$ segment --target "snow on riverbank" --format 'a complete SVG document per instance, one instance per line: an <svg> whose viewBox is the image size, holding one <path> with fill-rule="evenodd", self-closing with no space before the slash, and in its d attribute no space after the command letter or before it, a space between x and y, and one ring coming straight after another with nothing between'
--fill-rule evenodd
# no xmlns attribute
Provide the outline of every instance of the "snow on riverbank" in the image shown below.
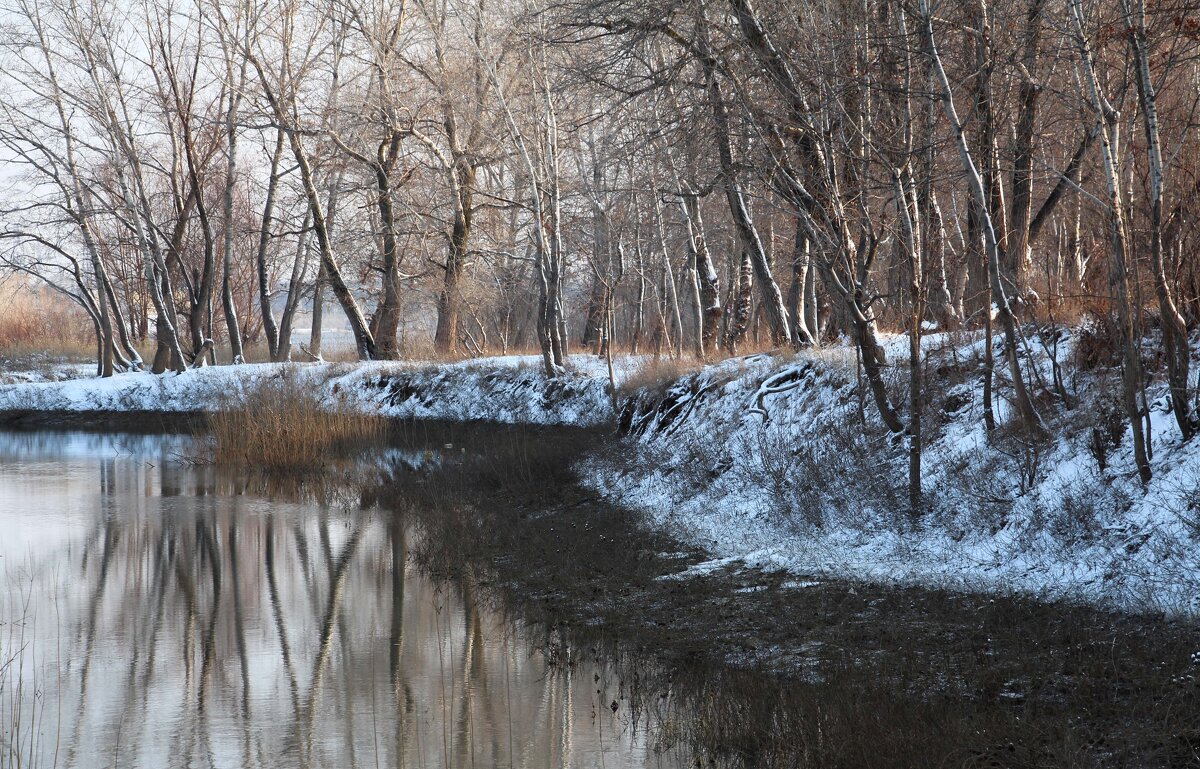
<svg viewBox="0 0 1200 769"><path fill-rule="evenodd" d="M0 360L0 386L20 383L57 382L93 376L97 367L93 364L59 362L35 358L15 361Z"/></svg>
<svg viewBox="0 0 1200 769"><path fill-rule="evenodd" d="M931 335L925 339L930 405L926 413L923 482L928 508L915 526L907 517L906 442L880 427L873 405L856 385L855 356L844 346L785 356L759 355L719 362L671 381L626 394L619 420L623 436L615 450L587 461L580 474L584 482L615 501L646 512L652 521L713 552L715 566L737 561L810 575L989 592L1010 592L1128 609L1200 614L1200 441L1180 442L1160 384L1150 389L1155 479L1143 490L1134 472L1127 426L1111 401L1117 375L1111 367L1074 365L1077 335L1060 332L1033 353L1041 382L1055 382L1054 357L1070 405L1043 394L1040 405L1051 437L1034 441L1001 429L989 437L983 426L978 338ZM577 354L570 374L550 381L542 375L539 358L514 356L438 365L411 363L247 365L203 368L180 375L124 374L112 378L0 385L0 412L210 411L265 378L291 376L327 395L390 417L522 424L595 426L614 423L605 363ZM899 336L888 340L890 360L903 360L908 340ZM637 372L641 360L618 360L618 384ZM1007 385L997 372L997 417L1003 423Z"/></svg>
<svg viewBox="0 0 1200 769"><path fill-rule="evenodd" d="M539 358L511 356L441 365L384 362L363 364L314 363L310 364L255 364L198 368L179 374L125 373L105 379L94 378L0 385L0 412L197 412L216 409L265 379L284 376L295 377L302 385L320 390L330 399L341 398L366 410L394 418L552 425L594 425L612 421L612 407L606 381L595 372L587 374L574 372L549 381L542 375Z"/></svg>
<svg viewBox="0 0 1200 769"><path fill-rule="evenodd" d="M654 394L646 393L626 404L621 423L632 435L624 456L593 459L581 476L616 501L647 511L656 523L670 527L720 558L802 574L986 592L1013 593L1126 609L1192 615L1200 612L1200 442L1182 443L1160 388L1151 390L1155 478L1144 491L1137 482L1125 423L1110 402L1114 372L1080 372L1065 365L1075 339L1061 336L1037 356L1041 376L1051 382L1050 352L1057 355L1073 407L1044 400L1042 410L1052 435L1038 442L999 430L990 440L984 428L975 344L933 335L925 343L933 401L927 413L923 481L928 508L916 526L907 517L907 443L882 429L870 400L861 401L852 357L838 359L839 350L779 358L760 356L710 366ZM903 360L908 341L902 336L889 341L889 360Z"/></svg>

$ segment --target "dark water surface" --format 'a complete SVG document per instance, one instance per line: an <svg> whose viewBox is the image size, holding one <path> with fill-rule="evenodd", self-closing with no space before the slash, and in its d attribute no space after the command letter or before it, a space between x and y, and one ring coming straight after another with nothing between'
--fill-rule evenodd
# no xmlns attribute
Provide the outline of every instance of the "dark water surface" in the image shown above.
<svg viewBox="0 0 1200 769"><path fill-rule="evenodd" d="M600 663L552 664L523 630L502 617L466 584L427 578L407 561L412 535L391 515L353 503L274 501L246 493L231 479L181 460L190 450L188 436L0 432L0 767L670 767L683 763L673 752L657 752L653 735L623 706L617 675ZM421 456L396 455L397 464L421 462Z"/></svg>

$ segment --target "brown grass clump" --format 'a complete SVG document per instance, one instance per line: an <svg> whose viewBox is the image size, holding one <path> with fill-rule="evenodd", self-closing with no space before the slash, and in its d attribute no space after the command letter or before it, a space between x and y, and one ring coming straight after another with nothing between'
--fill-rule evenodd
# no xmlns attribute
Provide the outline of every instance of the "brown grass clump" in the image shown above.
<svg viewBox="0 0 1200 769"><path fill-rule="evenodd" d="M690 357L679 358L659 357L647 357L638 363L635 368L626 375L619 385L619 391L625 396L642 390L661 391L683 377L699 370L705 365L704 361Z"/></svg>
<svg viewBox="0 0 1200 769"><path fill-rule="evenodd" d="M382 417L362 413L340 399L332 403L322 401L316 389L283 375L260 382L213 415L209 421L217 464L276 470L315 470L353 449L376 443L384 437L386 422Z"/></svg>

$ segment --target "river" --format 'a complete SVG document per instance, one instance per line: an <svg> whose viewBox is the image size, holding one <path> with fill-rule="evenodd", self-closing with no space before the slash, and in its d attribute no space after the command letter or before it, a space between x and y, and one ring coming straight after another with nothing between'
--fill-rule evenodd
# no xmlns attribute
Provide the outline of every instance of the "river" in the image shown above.
<svg viewBox="0 0 1200 769"><path fill-rule="evenodd" d="M535 639L543 636L513 621L466 580L435 580L408 558L413 533L394 515L337 495L319 501L252 494L241 479L186 459L193 452L189 436L0 431L0 716L0 767L672 767L685 763L673 750L665 750L625 699L619 676L603 659L574 655L568 665Z"/></svg>

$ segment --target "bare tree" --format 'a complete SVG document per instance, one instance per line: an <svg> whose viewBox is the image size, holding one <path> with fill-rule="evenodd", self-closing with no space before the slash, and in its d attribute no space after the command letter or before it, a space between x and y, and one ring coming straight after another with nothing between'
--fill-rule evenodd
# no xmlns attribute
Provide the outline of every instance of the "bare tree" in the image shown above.
<svg viewBox="0 0 1200 769"><path fill-rule="evenodd" d="M1086 29L1086 20L1080 0L1069 0L1069 9L1076 46L1083 74L1083 86L1096 118L1106 185L1106 198L1110 227L1110 260L1109 283L1116 301L1122 356L1122 401L1131 426L1135 461L1143 484L1150 480L1148 435L1143 428L1143 419L1149 414L1142 387L1142 372L1138 346L1140 339L1138 324L1131 298L1128 271L1129 248L1120 177L1121 173L1115 134L1118 115L1101 90Z"/></svg>
<svg viewBox="0 0 1200 769"><path fill-rule="evenodd" d="M967 143L965 133L954 104L952 90L938 51L934 34L933 19L927 0L921 0L919 8L925 32L927 51L935 73L944 110L955 136L966 180L981 220L989 269L992 299L1005 332L1005 354L1014 391L1014 402L1021 424L1029 429L1041 430L1045 428L1028 393L1019 359L1017 322L1006 291L1001 271L1002 257L999 241L993 222L987 189Z"/></svg>
<svg viewBox="0 0 1200 769"><path fill-rule="evenodd" d="M267 58L261 50L268 36L260 30L251 43L260 43L260 48L248 48L243 53L256 72L272 117L286 134L309 207L312 227L317 243L323 279L328 282L349 322L359 356L364 359L374 359L377 353L375 340L357 299L344 276L334 252L326 210L317 186L311 157L304 140L311 129L306 128L301 112L300 91L311 72L318 64L318 34L312 31L306 36L298 35L298 7L294 2L281 5L277 17L260 20L260 24L273 30L275 36L272 42L278 48L271 51L278 68L270 68L263 63Z"/></svg>
<svg viewBox="0 0 1200 769"><path fill-rule="evenodd" d="M1188 439L1195 433L1196 423L1188 397L1190 354L1186 322L1180 312L1166 272L1163 250L1163 197L1165 175L1160 137L1156 89L1150 70L1150 54L1146 23L1145 0L1120 0L1123 19L1129 31L1128 38L1132 54L1146 143L1149 179L1150 205L1150 244L1151 268L1162 326L1163 344L1167 367L1172 409L1183 438Z"/></svg>

